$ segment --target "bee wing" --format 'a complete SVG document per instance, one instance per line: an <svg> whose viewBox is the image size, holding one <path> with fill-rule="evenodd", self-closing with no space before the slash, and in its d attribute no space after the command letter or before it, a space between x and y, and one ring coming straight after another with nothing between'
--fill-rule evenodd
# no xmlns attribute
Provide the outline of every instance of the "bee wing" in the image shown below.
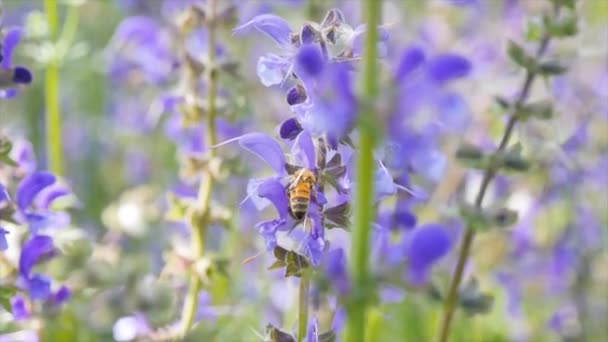
<svg viewBox="0 0 608 342"><path fill-rule="evenodd" d="M291 175L295 174L297 172L302 168L300 167L289 163L285 163L285 168L288 174Z"/></svg>

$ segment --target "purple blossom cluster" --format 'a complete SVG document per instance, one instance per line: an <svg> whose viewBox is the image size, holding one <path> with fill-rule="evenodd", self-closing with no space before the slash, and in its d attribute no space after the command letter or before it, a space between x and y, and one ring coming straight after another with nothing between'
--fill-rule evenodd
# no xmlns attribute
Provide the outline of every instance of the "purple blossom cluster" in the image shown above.
<svg viewBox="0 0 608 342"><path fill-rule="evenodd" d="M58 230L64 229L70 225L70 216L66 210L66 203L58 204L62 199L73 196L69 187L61 180L50 172L38 170L36 160L30 143L24 140L18 140L14 143L3 136L1 141L2 165L0 169L0 218L2 222L0 229L0 248L3 264L11 269L8 276L2 279L1 285L3 290L1 300L4 307L10 310L16 322L27 320L45 310L51 311L60 309L71 296L71 292L69 288L40 271L38 266L56 256L59 252L55 244L53 236ZM18 88L31 82L32 76L29 70L21 66L12 66L12 54L20 40L22 30L14 28L7 31L3 37L1 58L2 62L2 98L11 98L17 95Z"/></svg>
<svg viewBox="0 0 608 342"><path fill-rule="evenodd" d="M294 342L459 340L590 340L602 327L601 318L608 314L605 272L606 259L606 117L607 73L598 61L606 51L588 43L598 18L579 19L597 10L595 4L564 0L525 2L438 1L415 3L385 0L331 1L116 0L111 2L49 2L44 5L11 3L0 10L25 23L22 28L2 29L0 49L0 97L10 118L0 137L0 341L53 340L253 340ZM17 63L23 56L33 72Z"/></svg>

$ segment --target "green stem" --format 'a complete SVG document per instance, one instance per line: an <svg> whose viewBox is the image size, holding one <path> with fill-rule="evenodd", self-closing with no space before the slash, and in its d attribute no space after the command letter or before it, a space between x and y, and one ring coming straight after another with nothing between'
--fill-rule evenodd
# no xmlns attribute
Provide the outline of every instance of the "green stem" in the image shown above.
<svg viewBox="0 0 608 342"><path fill-rule="evenodd" d="M207 59L208 63L207 78L207 94L206 94L208 106L206 116L206 129L205 133L207 148L211 147L217 143L217 138L215 121L216 113L217 77L217 72L215 68L216 51L215 53L216 38L215 21L214 19L216 11L216 1L210 0L208 4L210 19L208 26L208 52ZM192 220L191 230L193 255L195 262L201 259L204 254L204 245L206 228L210 220L210 202L214 184L214 178L210 170L207 167L203 172L198 194L198 200L201 211L199 214L201 218ZM198 294L201 287L201 282L200 278L193 270L190 275L189 286L184 302L180 332L182 336L186 335L192 326L197 305ZM214 150L209 148L208 153L210 160L214 155ZM198 89L189 89L195 95ZM191 82L192 86L196 86L196 82Z"/></svg>
<svg viewBox="0 0 608 342"><path fill-rule="evenodd" d="M365 334L366 322L368 279L368 262L370 227L374 216L373 201L373 164L374 128L372 124L375 116L373 105L378 91L377 68L377 47L378 35L377 28L380 22L381 0L362 0L362 11L365 15L367 30L365 37L365 47L363 59L363 109L360 114L358 126L359 134L359 145L356 163L356 183L354 205L354 220L351 250L351 269L353 285L353 297L347 307L347 341L363 341Z"/></svg>
<svg viewBox="0 0 608 342"><path fill-rule="evenodd" d="M304 340L306 336L308 320L308 295L309 291L310 279L310 274L309 270L303 270L300 280L299 290L298 313L298 327L297 342L300 342Z"/></svg>
<svg viewBox="0 0 608 342"><path fill-rule="evenodd" d="M56 55L49 63L46 70L45 87L45 101L47 152L48 163L50 171L58 175L62 175L62 151L61 120L59 96L59 64ZM50 39L54 42L57 37L58 27L57 0L45 0L44 4L49 27Z"/></svg>
<svg viewBox="0 0 608 342"><path fill-rule="evenodd" d="M439 330L438 341L443 342L448 340L452 320L458 301L458 292L464 273L465 266L470 254L475 235L475 230L468 226L462 241L456 267L450 283L449 289L444 304L444 308ZM511 113L504 132L499 144L496 154L503 152L507 147L515 127L519 119L516 112L527 101L536 73L532 70L527 70L525 79L518 97L514 105L515 112ZM490 167L485 170L483 178L475 200L475 207L481 209L486 192L497 171L494 167ZM540 44L535 58L539 59L545 52L549 43L550 37L545 35Z"/></svg>

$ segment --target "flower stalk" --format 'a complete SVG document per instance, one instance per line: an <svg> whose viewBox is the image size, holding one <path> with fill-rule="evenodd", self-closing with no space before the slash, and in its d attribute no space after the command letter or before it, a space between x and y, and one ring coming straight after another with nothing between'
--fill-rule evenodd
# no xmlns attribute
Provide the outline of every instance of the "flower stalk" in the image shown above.
<svg viewBox="0 0 608 342"><path fill-rule="evenodd" d="M369 240L372 220L374 215L373 202L373 160L374 128L372 124L375 115L373 105L378 91L377 68L377 51L378 33L377 28L380 21L382 1L376 0L363 0L362 5L362 11L365 15L365 21L368 28L365 37L365 47L363 59L363 77L362 97L363 109L359 117L358 127L359 135L358 157L356 163L356 183L354 205L354 221L353 225L351 267L353 286L353 297L347 307L347 341L364 341L366 324L365 320L368 302L367 298L369 272L368 268Z"/></svg>
<svg viewBox="0 0 608 342"><path fill-rule="evenodd" d="M300 278L299 290L298 303L298 327L297 342L305 341L304 340L306 336L308 321L308 313L309 305L308 305L310 282L310 270L303 270L302 274Z"/></svg>
<svg viewBox="0 0 608 342"><path fill-rule="evenodd" d="M208 1L208 13L210 17L208 24L208 46L207 57L208 67L206 71L206 83L207 91L206 96L208 105L205 118L206 120L205 130L206 144L208 148L217 144L217 137L215 120L216 116L217 72L215 68L216 60L216 53L215 49L216 41L216 29L215 20L217 2L213 0ZM194 263L202 258L204 254L205 233L210 221L210 202L214 184L214 178L208 166L203 171L199 188L197 200L200 211L194 214L196 218L190 220L190 225ZM196 310L198 295L201 288L201 280L197 272L191 271L188 291L185 298L183 307L180 333L182 337L186 335L192 326ZM214 154L214 150L210 149L207 151L209 158L213 158ZM196 94L197 89L190 89L192 94ZM189 82L194 88L197 82ZM195 110L199 110L198 106L194 106ZM198 118L203 115L197 115Z"/></svg>
<svg viewBox="0 0 608 342"><path fill-rule="evenodd" d="M60 111L59 94L59 62L56 55L49 62L46 69L45 84L45 94L46 132L48 167L55 175L63 175L62 156L61 115ZM58 32L58 25L57 4L57 0L45 0L44 5L49 28L50 39L56 43Z"/></svg>
<svg viewBox="0 0 608 342"><path fill-rule="evenodd" d="M444 307L439 329L438 341L443 342L448 341L451 324L458 300L458 291L463 277L465 265L468 260L476 231L471 227L467 227L460 248L457 262L444 303ZM513 134L514 128L520 119L518 112L524 105L528 99L532 85L538 73L535 69L528 67L525 78L518 96L516 100L497 149L493 155L499 155L505 151ZM496 167L490 163L485 170L474 204L475 208L482 209L482 205L488 188L498 171ZM543 56L549 44L551 36L547 31L542 38L535 56L536 60Z"/></svg>

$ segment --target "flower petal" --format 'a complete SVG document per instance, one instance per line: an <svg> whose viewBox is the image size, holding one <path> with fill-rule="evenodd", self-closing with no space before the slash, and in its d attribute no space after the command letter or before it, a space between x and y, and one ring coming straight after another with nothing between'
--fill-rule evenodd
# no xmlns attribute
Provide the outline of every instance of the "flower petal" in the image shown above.
<svg viewBox="0 0 608 342"><path fill-rule="evenodd" d="M31 83L33 78L31 73L27 68L19 66L18 66L13 69L12 75L13 73L12 81L17 84L27 84Z"/></svg>
<svg viewBox="0 0 608 342"><path fill-rule="evenodd" d="M289 60L283 57L272 54L268 54L260 57L258 60L256 71L258 77L264 86L268 87L280 84L285 80L289 71L291 64Z"/></svg>
<svg viewBox="0 0 608 342"><path fill-rule="evenodd" d="M16 196L17 205L20 210L25 210L32 202L36 196L41 190L54 183L56 179L54 175L49 172L44 171L40 172L37 172L30 175L23 179L18 186Z"/></svg>
<svg viewBox="0 0 608 342"><path fill-rule="evenodd" d="M286 220L276 219L274 220L264 221L257 224L256 223L256 227L262 235L265 240L265 243L267 251L271 251L275 248L277 244L276 235L277 230L281 227L285 225Z"/></svg>
<svg viewBox="0 0 608 342"><path fill-rule="evenodd" d="M300 166L304 167L310 170L315 170L316 168L315 150L312 138L307 131L302 131L296 138L292 147L291 152L292 155Z"/></svg>
<svg viewBox="0 0 608 342"><path fill-rule="evenodd" d="M409 76L412 72L420 67L424 62L426 58L423 50L417 47L408 47L403 53L399 61L399 63L395 72L395 79L398 83L402 81Z"/></svg>
<svg viewBox="0 0 608 342"><path fill-rule="evenodd" d="M7 243L5 235L9 233L9 232L1 227L0 228L0 251L4 251L4 250L8 249L8 243Z"/></svg>
<svg viewBox="0 0 608 342"><path fill-rule="evenodd" d="M437 104L439 112L440 120L443 129L448 132L455 133L463 132L468 126L471 120L471 114L468 105L460 94L450 92L443 95L439 98Z"/></svg>
<svg viewBox="0 0 608 342"><path fill-rule="evenodd" d="M51 283L49 278L43 275L39 274L35 274L29 279L27 284L28 288L29 296L32 300L44 300L48 298L51 293L50 288Z"/></svg>
<svg viewBox="0 0 608 342"><path fill-rule="evenodd" d="M266 181L258 186L257 192L258 196L266 199L270 201L275 207L278 213L280 218L284 219L287 218L289 205L285 187L277 178L271 178Z"/></svg>
<svg viewBox="0 0 608 342"><path fill-rule="evenodd" d="M470 62L465 58L459 55L453 54L444 54L435 57L430 60L427 69L427 73L430 79L440 84L450 81L457 78L463 77L468 75L472 67Z"/></svg>
<svg viewBox="0 0 608 342"><path fill-rule="evenodd" d="M50 205L58 198L66 196L72 194L72 191L65 185L58 182L52 185L47 187L40 192L39 196L37 196L35 202L38 208L46 210L49 209Z"/></svg>
<svg viewBox="0 0 608 342"><path fill-rule="evenodd" d="M450 236L447 230L444 226L437 224L427 224L415 230L411 239L407 254L409 265L408 273L410 281L417 284L426 282L431 266L448 252L452 244Z"/></svg>
<svg viewBox="0 0 608 342"><path fill-rule="evenodd" d="M56 305L60 305L64 303L71 298L71 292L69 288L68 288L64 285L62 285L53 296L53 300L55 304Z"/></svg>
<svg viewBox="0 0 608 342"><path fill-rule="evenodd" d="M279 130L279 134L282 139L287 139L292 140L297 137L300 132L302 132L302 128L298 122L296 118L292 118L285 120L280 126Z"/></svg>
<svg viewBox="0 0 608 342"><path fill-rule="evenodd" d="M291 105L296 105L304 102L307 98L305 88L298 84L290 89L287 94L286 99L288 104Z"/></svg>
<svg viewBox="0 0 608 342"><path fill-rule="evenodd" d="M21 37L21 30L18 28L13 28L7 32L2 43L2 49L1 53L3 58L1 63L2 69L9 69L12 63L12 54L14 49L20 41Z"/></svg>
<svg viewBox="0 0 608 342"><path fill-rule="evenodd" d="M375 200L379 200L387 196L392 195L396 193L397 189L394 182L392 177L386 168L380 162L374 174L374 184Z"/></svg>
<svg viewBox="0 0 608 342"><path fill-rule="evenodd" d="M228 140L211 147L215 148L237 141L245 149L254 154L264 161L276 172L281 176L286 175L285 164L285 156L279 144L272 138L266 134L254 132L242 135Z"/></svg>
<svg viewBox="0 0 608 342"><path fill-rule="evenodd" d="M340 248L329 251L326 255L325 258L324 268L325 274L328 278L331 284L336 290L339 295L345 295L349 292L351 287L346 265L346 261L344 251Z"/></svg>
<svg viewBox="0 0 608 342"><path fill-rule="evenodd" d="M314 77L319 75L323 71L325 63L324 57L318 47L314 45L302 45L296 55L296 70L304 73L308 76Z"/></svg>
<svg viewBox="0 0 608 342"><path fill-rule="evenodd" d="M249 133L238 138L239 144L245 149L256 155L268 164L278 175L285 175L285 156L279 144L274 139L267 135L262 133Z"/></svg>
<svg viewBox="0 0 608 342"><path fill-rule="evenodd" d="M37 235L32 238L23 245L20 256L19 263L19 271L25 278L29 278L29 274L33 266L41 259L50 257L54 255L55 251L51 237L43 235Z"/></svg>
<svg viewBox="0 0 608 342"><path fill-rule="evenodd" d="M288 23L281 17L271 14L263 14L255 17L244 24L239 26L231 31L236 35L251 33L252 28L268 36L280 46L285 48L291 45L291 30Z"/></svg>
<svg viewBox="0 0 608 342"><path fill-rule="evenodd" d="M16 321L28 319L32 314L26 306L24 297L20 294L16 294L16 295L12 297L10 301L11 303L11 310L13 317Z"/></svg>

